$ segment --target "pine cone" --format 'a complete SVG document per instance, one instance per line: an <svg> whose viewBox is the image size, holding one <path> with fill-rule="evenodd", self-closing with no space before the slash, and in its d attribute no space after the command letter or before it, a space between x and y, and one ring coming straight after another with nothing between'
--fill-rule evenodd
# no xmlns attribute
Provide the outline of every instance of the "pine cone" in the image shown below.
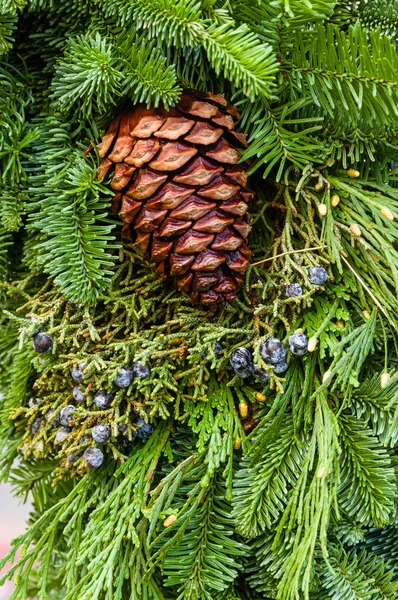
<svg viewBox="0 0 398 600"><path fill-rule="evenodd" d="M113 176L110 185L116 193L112 201L113 208L124 222L123 236L133 241L143 253L145 259L156 264L156 272L163 277L173 277L178 289L189 293L192 300L207 305L219 304L235 298L237 288L242 285L250 254L246 243L250 228L247 202L254 196L246 187L248 174L246 164L237 164L240 154L236 147L246 147L245 135L235 132L233 117L239 116L235 108L227 106L224 96L185 90L176 107L168 111L136 107L131 112L120 115L111 123L97 150L101 159L97 178L102 179L113 168Z"/></svg>

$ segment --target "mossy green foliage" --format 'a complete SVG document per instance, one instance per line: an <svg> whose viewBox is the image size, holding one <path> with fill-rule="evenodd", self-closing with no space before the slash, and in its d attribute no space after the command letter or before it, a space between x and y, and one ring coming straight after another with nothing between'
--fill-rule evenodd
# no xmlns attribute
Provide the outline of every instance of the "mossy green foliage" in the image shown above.
<svg viewBox="0 0 398 600"><path fill-rule="evenodd" d="M398 593L397 555L398 331L397 51L396 44L397 2L365 2L233 1L225 5L217 1L91 0L0 2L0 124L0 268L1 448L2 479L12 481L17 495L33 494L33 510L28 531L18 538L1 566L23 549L7 577L14 576L15 588L10 600L186 600L309 600L394 599ZM109 183L95 180L96 155L84 151L98 141L112 116L133 104L174 106L184 85L224 93L241 111L240 129L248 133L251 185L257 196L252 203L251 264L238 299L215 313L195 307L168 282L157 279L132 246L121 242L119 221L109 212ZM271 334L283 340L300 327L311 340L311 352L305 357L288 356L289 370L278 377L259 355L261 341ZM63 444L56 444L54 421L63 407L73 403L71 368L84 362L83 401L77 404L71 431ZM230 354L241 345L252 351L255 364L269 372L270 382L238 378L228 367ZM80 453L93 443L90 429L100 422L111 425L111 437L102 447L106 460L98 470L88 471ZM138 360L150 365L150 375L124 389L114 387L117 370ZM32 336L40 329L53 337L53 350L40 356L33 351ZM308 283L308 268L323 265L330 275L326 285L318 287ZM135 439L138 416L156 427L146 442ZM100 411L93 402L96 390L115 394L109 407ZM303 295L287 299L283 286L294 281L302 285ZM29 397L42 399L29 406Z"/></svg>

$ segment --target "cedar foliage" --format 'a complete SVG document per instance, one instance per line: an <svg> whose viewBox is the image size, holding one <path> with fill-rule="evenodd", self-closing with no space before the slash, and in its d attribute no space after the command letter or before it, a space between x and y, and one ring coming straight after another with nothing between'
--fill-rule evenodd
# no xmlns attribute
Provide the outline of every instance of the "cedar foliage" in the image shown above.
<svg viewBox="0 0 398 600"><path fill-rule="evenodd" d="M9 600L127 600L296 600L394 599L398 595L398 523L397 519L398 369L398 114L397 1L264 0L222 2L215 0L0 0L0 241L1 477L13 483L17 495L34 499L30 525L0 564L15 561L1 581L13 577L16 586ZM154 276L132 246L121 241L119 223L109 210L110 188L96 179L97 156L84 150L97 143L113 116L137 103L172 108L184 86L223 94L240 109L240 130L248 134L249 145L242 158L251 160L253 258L241 294L217 314L210 314ZM98 416L92 402L96 389L116 392L112 382L119 368L136 360L148 361L152 375L117 392L109 408L101 412L101 420L113 428L104 465L94 472L67 458L89 445L87 437ZM304 358L290 356L287 374L280 378L260 359L260 341L272 334L284 340L299 327L317 342L315 350ZM72 398L71 366L85 361L84 400L76 410L74 431L63 445L56 445L53 421ZM255 363L270 374L270 383L239 379L227 368L231 352L240 345L252 350ZM136 414L154 422L155 431L146 443L118 444L119 425L125 427L127 442L133 438ZM40 327L55 339L52 351L40 357L33 352L30 338ZM308 285L307 270L317 264L328 268L329 282L321 288ZM303 285L301 297L285 298L283 287L293 280ZM240 418L241 405L249 407L249 420ZM388 372L392 379L382 388L380 377ZM40 404L28 405L31 395L42 398ZM327 205L326 216L320 216L319 204Z"/></svg>

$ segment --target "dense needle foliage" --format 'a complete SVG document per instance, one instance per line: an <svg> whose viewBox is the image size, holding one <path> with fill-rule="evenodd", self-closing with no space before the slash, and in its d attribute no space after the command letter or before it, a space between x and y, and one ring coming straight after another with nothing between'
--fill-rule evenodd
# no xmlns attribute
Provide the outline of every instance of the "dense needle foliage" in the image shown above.
<svg viewBox="0 0 398 600"><path fill-rule="evenodd" d="M245 0L0 0L0 357L1 363L0 454L2 479L11 481L18 497L30 493L34 503L29 527L0 565L15 561L3 579L13 577L16 587L9 600L297 600L389 600L398 596L398 468L398 104L397 1ZM215 314L194 306L168 282L157 279L132 246L121 239L121 226L111 211L108 180L97 182L95 146L113 116L135 104L173 107L184 86L223 94L240 110L239 130L248 134L249 145L242 158L250 160L252 201L251 263L239 298ZM271 335L283 340L300 327L313 342L306 357L289 356L289 370L278 377L259 355L261 341ZM54 424L62 408L73 403L71 368L84 363L84 397L74 414L74 428L62 445L57 442ZM99 418L113 433L104 447L105 464L90 472L80 457ZM251 350L258 367L267 369L270 382L238 378L228 366L231 352L241 345ZM116 391L113 381L121 366L139 360L151 366L150 376ZM55 341L50 352L39 356L32 348L32 336L41 329ZM156 429L147 441L134 441L137 416L151 422ZM323 265L330 276L325 286L308 283L308 268ZM93 402L97 390L115 393L110 406L99 412ZM283 286L294 281L303 286L301 296L287 298Z"/></svg>

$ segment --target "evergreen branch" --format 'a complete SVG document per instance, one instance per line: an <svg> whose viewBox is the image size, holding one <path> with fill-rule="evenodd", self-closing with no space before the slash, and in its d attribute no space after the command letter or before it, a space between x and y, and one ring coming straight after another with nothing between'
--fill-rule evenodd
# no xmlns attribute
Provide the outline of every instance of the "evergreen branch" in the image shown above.
<svg viewBox="0 0 398 600"><path fill-rule="evenodd" d="M360 0L358 7L358 17L362 25L369 29L375 29L380 28L383 34L388 35L392 42L397 43L398 27L398 0L375 0L370 4L365 0Z"/></svg>
<svg viewBox="0 0 398 600"><path fill-rule="evenodd" d="M365 548L380 556L386 561L390 561L392 565L397 565L398 549L398 528L389 527L391 528L379 529L371 528L365 538Z"/></svg>
<svg viewBox="0 0 398 600"><path fill-rule="evenodd" d="M279 107L268 106L263 103L254 103L245 102L241 118L241 123L243 127L249 130L249 148L243 152L242 160L255 158L251 165L252 173L266 164L266 168L263 173L264 178L268 176L273 168L278 166L275 180L279 181L286 166L286 163L290 162L301 168L309 162L321 162L324 149L322 143L317 142L314 133L320 130L323 117L305 118L301 119L289 118L292 113L296 113L308 104L307 100L301 99Z"/></svg>
<svg viewBox="0 0 398 600"><path fill-rule="evenodd" d="M388 600L394 597L398 591L398 581L394 579L394 570L390 569L388 564L379 558L364 551L357 554L354 550L347 552L342 548L334 550L331 554L330 561L332 569L324 569L321 575L322 585L325 594L321 594L321 598L327 598L331 600L353 600L357 598L372 598L379 600Z"/></svg>
<svg viewBox="0 0 398 600"><path fill-rule="evenodd" d="M288 544L292 543L291 549L287 555L283 565L283 575L278 586L278 599L287 600L298 596L301 590L307 598L311 584L311 571L308 565L312 565L317 546L320 545L324 559L327 560L327 532L331 507L335 504L339 475L338 456L340 452L339 436L339 422L329 406L325 394L321 393L317 398L312 435L297 482L288 499L287 506L277 526L277 531L273 545L273 550L277 549L284 538Z"/></svg>
<svg viewBox="0 0 398 600"><path fill-rule="evenodd" d="M285 508L288 500L288 490L292 490L297 482L308 447L309 440L302 433L295 433L295 426L292 418L288 417L279 432L278 438L262 449L262 456L257 456L254 461L250 453L246 458L236 476L235 481L233 501L233 517L236 523L237 531L244 537L256 537L262 532L270 528ZM260 428L257 433L258 436L264 436L264 431Z"/></svg>
<svg viewBox="0 0 398 600"><path fill-rule="evenodd" d="M15 436L15 428L14 424L10 419L12 409L25 405L28 391L28 387L33 370L33 366L31 360L33 353L33 348L30 346L25 346L19 351L15 345L12 355L12 362L8 372L9 380L4 401L3 399L0 414L0 450L1 472L2 480L6 480L13 462L16 456L16 448L20 441L20 436Z"/></svg>
<svg viewBox="0 0 398 600"><path fill-rule="evenodd" d="M7 53L11 48L14 41L13 34L14 34L16 19L14 15L10 14L4 13L0 10L0 56Z"/></svg>
<svg viewBox="0 0 398 600"><path fill-rule="evenodd" d="M0 216L2 224L5 230L11 232L19 230L22 225L22 217L26 200L26 194L17 189L15 190L4 190L2 194L0 194Z"/></svg>
<svg viewBox="0 0 398 600"><path fill-rule="evenodd" d="M248 23L255 32L265 41L271 44L276 52L287 49L292 44L292 35L296 30L306 28L324 20L332 15L336 2L332 0L318 0L309 2L298 0L280 0L253 2L245 2L245 0L233 0L233 14L239 21Z"/></svg>
<svg viewBox="0 0 398 600"><path fill-rule="evenodd" d="M210 481L199 505L191 517L179 544L173 545L168 552L164 562L163 570L167 578L164 585L178 588L178 600L205 600L209 598L209 593L222 592L228 588L228 584L234 580L242 566L239 559L245 552L245 546L234 539L229 517L230 508L225 499L225 488L222 482L216 477Z"/></svg>
<svg viewBox="0 0 398 600"><path fill-rule="evenodd" d="M154 38L160 41L164 41L169 45L174 45L178 47L196 45L202 27L200 3L196 0L127 0L126 2L118 0L101 0L101 5L108 17L116 17L118 23L122 25L134 23L135 27L145 30L149 38Z"/></svg>
<svg viewBox="0 0 398 600"><path fill-rule="evenodd" d="M297 33L297 39L291 54L291 62L286 62L281 66L288 71L290 81L294 89L311 96L315 105L321 107L325 114L332 116L337 111L356 123L358 118L358 111L361 118L370 119L382 125L389 125L390 114L397 116L396 102L398 83L396 74L398 61L394 47L389 40L378 31L369 32L358 24L350 28L346 34L333 25L329 25L325 28L321 26L314 28L309 45L301 33Z"/></svg>
<svg viewBox="0 0 398 600"><path fill-rule="evenodd" d="M269 99L274 85L274 77L278 67L275 56L272 52L271 46L259 43L257 36L244 24L235 29L234 24L228 23L208 27L201 33L201 41L207 53L209 61L217 75L221 72L237 87L242 89L243 93L253 100L259 95Z"/></svg>
<svg viewBox="0 0 398 600"><path fill-rule="evenodd" d="M389 523L394 508L397 489L393 466L389 454L367 427L360 420L348 415L342 415L339 420L340 426L340 440L342 448L341 460L341 483L339 489L339 502L344 510L349 516L366 525L382 526Z"/></svg>
<svg viewBox="0 0 398 600"><path fill-rule="evenodd" d="M398 404L398 396L397 375L393 373L388 387L382 388L380 384L380 375L378 372L374 377L364 381L360 386L353 391L350 402L352 410L357 418L372 427L373 435L377 436L384 445L388 445L395 446L398 439L398 429L396 425Z"/></svg>
<svg viewBox="0 0 398 600"><path fill-rule="evenodd" d="M122 95L127 94L134 104L141 102L148 105L158 106L161 102L166 109L177 102L180 90L177 81L175 68L172 64L168 64L165 58L157 47L154 40L149 41L142 35L134 39L134 35L124 35L118 45L118 50L121 54L120 69L123 80L121 91Z"/></svg>
<svg viewBox="0 0 398 600"><path fill-rule="evenodd" d="M44 197L30 208L30 228L38 229L42 234L46 234L46 239L39 244L40 257L44 270L54 278L55 283L72 301L83 302L92 302L97 298L99 291L104 289L109 285L110 267L114 260L109 253L109 249L117 247L111 242L115 239L110 233L116 224L108 219L106 210L107 206L106 196L111 192L96 180L95 170L78 153L74 153L60 171L52 176L48 175L48 180L34 191Z"/></svg>
<svg viewBox="0 0 398 600"><path fill-rule="evenodd" d="M253 99L257 94L268 98L274 83L274 77L278 67L270 45L260 43L258 38L244 23L237 28L232 19L224 18L219 22L209 23L202 13L200 4L195 0L179 0L175 3L171 0L129 0L128 4L107 0L102 0L106 14L113 15L117 14L118 22L134 21L134 26L145 31L150 37L177 47L186 46L196 48L202 45L206 52L210 63L217 75L222 72L235 85L243 88L243 92Z"/></svg>
<svg viewBox="0 0 398 600"><path fill-rule="evenodd" d="M83 114L90 115L93 111L104 112L111 104L115 104L115 100L119 93L119 89L122 77L117 68L117 59L116 52L111 43L97 32L96 34L89 34L70 39L62 57L57 64L52 84L52 96L55 108L65 111L69 110L78 100Z"/></svg>

